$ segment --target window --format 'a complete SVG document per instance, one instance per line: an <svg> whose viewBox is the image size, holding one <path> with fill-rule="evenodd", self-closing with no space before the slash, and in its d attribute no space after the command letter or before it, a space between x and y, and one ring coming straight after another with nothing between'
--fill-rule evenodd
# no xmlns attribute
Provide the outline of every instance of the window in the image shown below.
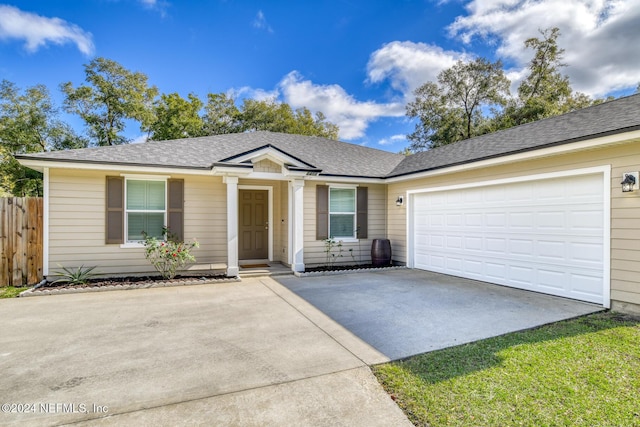
<svg viewBox="0 0 640 427"><path fill-rule="evenodd" d="M329 236L335 238L356 238L356 188L339 188L329 187Z"/></svg>
<svg viewBox="0 0 640 427"><path fill-rule="evenodd" d="M143 232L146 232L149 236L159 238L164 238L162 230L166 223L166 180L144 180L126 179L126 203L125 207L126 227L126 242L139 242L144 240Z"/></svg>

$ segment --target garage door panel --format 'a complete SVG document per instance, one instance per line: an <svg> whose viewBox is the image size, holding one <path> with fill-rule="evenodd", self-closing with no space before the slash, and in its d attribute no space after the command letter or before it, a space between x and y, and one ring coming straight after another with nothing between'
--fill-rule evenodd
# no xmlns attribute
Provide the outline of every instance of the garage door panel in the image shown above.
<svg viewBox="0 0 640 427"><path fill-rule="evenodd" d="M562 284L567 278L568 274L564 271L557 270L539 269L538 279L540 287L547 289L549 293L564 293L564 287Z"/></svg>
<svg viewBox="0 0 640 427"><path fill-rule="evenodd" d="M482 277L484 273L484 263L480 261L476 260L465 259L464 264L464 271L470 274L478 277Z"/></svg>
<svg viewBox="0 0 640 427"><path fill-rule="evenodd" d="M428 223L430 226L414 226L414 267L531 290L603 304L604 288L603 257L604 241L603 174L590 175L461 190L419 194L412 196L413 224ZM586 186L590 190L574 193L575 187Z"/></svg>
<svg viewBox="0 0 640 427"><path fill-rule="evenodd" d="M581 273L575 273L571 274L571 287L573 292L582 294L586 296L597 296L601 295L602 288L601 279L599 275L595 274L589 275Z"/></svg>
<svg viewBox="0 0 640 427"><path fill-rule="evenodd" d="M509 283L519 285L523 288L528 289L533 289L534 285L536 281L537 277L535 269L527 266L517 265L512 265L508 266L507 278Z"/></svg>
<svg viewBox="0 0 640 427"><path fill-rule="evenodd" d="M464 246L466 250L471 251L482 251L483 249L483 240L481 237L465 236L464 241Z"/></svg>
<svg viewBox="0 0 640 427"><path fill-rule="evenodd" d="M485 239L486 243L486 251L491 252L495 254L506 254L507 250L507 240L508 239L504 238L489 237Z"/></svg>
<svg viewBox="0 0 640 427"><path fill-rule="evenodd" d="M564 211L542 211L537 214L538 228L539 230L552 231L564 230L566 228L565 213Z"/></svg>
<svg viewBox="0 0 640 427"><path fill-rule="evenodd" d="M601 244L597 243L579 242L572 242L568 244L569 248L569 260L583 263L594 264L598 266L602 265L602 253L603 249Z"/></svg>
<svg viewBox="0 0 640 427"><path fill-rule="evenodd" d="M486 220L485 227L492 227L501 229L505 228L507 224L506 219L506 215L503 213L487 213L485 216Z"/></svg>
<svg viewBox="0 0 640 427"><path fill-rule="evenodd" d="M457 273L461 273L464 272L463 265L463 259L454 257L446 257L446 262L445 267L446 265L447 270L452 271Z"/></svg>
<svg viewBox="0 0 640 427"><path fill-rule="evenodd" d="M509 227L518 231L527 230L533 230L536 225L534 219L534 212L512 212L509 216Z"/></svg>
<svg viewBox="0 0 640 427"><path fill-rule="evenodd" d="M601 231L603 220L603 215L601 211L589 210L575 210L567 213L568 218L568 222L570 225L571 230L584 230Z"/></svg>
<svg viewBox="0 0 640 427"><path fill-rule="evenodd" d="M462 247L462 243L463 237L460 235L450 235L446 237L446 248L451 250L455 250L463 248Z"/></svg>
<svg viewBox="0 0 640 427"><path fill-rule="evenodd" d="M530 256L534 256L534 242L529 239L509 239L509 252L517 256L519 255Z"/></svg>
<svg viewBox="0 0 640 427"><path fill-rule="evenodd" d="M538 247L539 251L538 256L548 261L555 261L562 262L566 258L567 246L566 241L538 240Z"/></svg>

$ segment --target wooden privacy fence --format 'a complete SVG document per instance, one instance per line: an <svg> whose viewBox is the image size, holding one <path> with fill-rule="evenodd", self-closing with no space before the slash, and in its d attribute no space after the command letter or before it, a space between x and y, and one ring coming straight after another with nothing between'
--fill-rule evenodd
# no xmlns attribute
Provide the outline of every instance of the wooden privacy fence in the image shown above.
<svg viewBox="0 0 640 427"><path fill-rule="evenodd" d="M43 259L43 203L42 198L0 198L0 286L22 286L36 284L42 279Z"/></svg>

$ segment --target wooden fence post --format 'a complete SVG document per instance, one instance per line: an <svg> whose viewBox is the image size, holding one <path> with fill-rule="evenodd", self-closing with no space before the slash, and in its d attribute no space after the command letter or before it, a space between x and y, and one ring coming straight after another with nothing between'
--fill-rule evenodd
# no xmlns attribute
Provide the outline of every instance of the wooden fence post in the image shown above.
<svg viewBox="0 0 640 427"><path fill-rule="evenodd" d="M41 198L0 198L0 286L22 286L34 284L40 281L42 277L43 264L43 203Z"/></svg>
<svg viewBox="0 0 640 427"><path fill-rule="evenodd" d="M10 277L11 271L10 267L12 255L10 251L11 251L9 222L10 214L9 212L11 199L7 198L0 198L0 286L8 286L10 282Z"/></svg>

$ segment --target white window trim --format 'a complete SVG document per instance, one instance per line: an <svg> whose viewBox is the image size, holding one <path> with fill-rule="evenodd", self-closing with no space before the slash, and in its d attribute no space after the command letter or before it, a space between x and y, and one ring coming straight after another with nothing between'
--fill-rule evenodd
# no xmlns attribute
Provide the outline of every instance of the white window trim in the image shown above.
<svg viewBox="0 0 640 427"><path fill-rule="evenodd" d="M126 249L137 248L143 248L144 246L143 241L127 241L128 233L128 212L137 212L164 213L164 224L166 227L167 219L167 211L168 189L167 181L171 176L146 175L124 174L120 174L125 178L124 187L124 221L123 232L124 234L123 239L125 243L121 244L120 248ZM127 194L128 186L127 184L129 180L144 181L159 181L164 182L165 196L164 198L165 202L165 210L129 210L127 207Z"/></svg>
<svg viewBox="0 0 640 427"><path fill-rule="evenodd" d="M355 243L359 242L357 235L357 209L358 211L357 191L358 185L339 184L329 183L328 199L328 234L331 239L345 243ZM350 189L354 190L354 212L331 212L331 189ZM331 214L340 215L353 215L354 221L353 219L354 228L352 236L332 236L331 231Z"/></svg>

